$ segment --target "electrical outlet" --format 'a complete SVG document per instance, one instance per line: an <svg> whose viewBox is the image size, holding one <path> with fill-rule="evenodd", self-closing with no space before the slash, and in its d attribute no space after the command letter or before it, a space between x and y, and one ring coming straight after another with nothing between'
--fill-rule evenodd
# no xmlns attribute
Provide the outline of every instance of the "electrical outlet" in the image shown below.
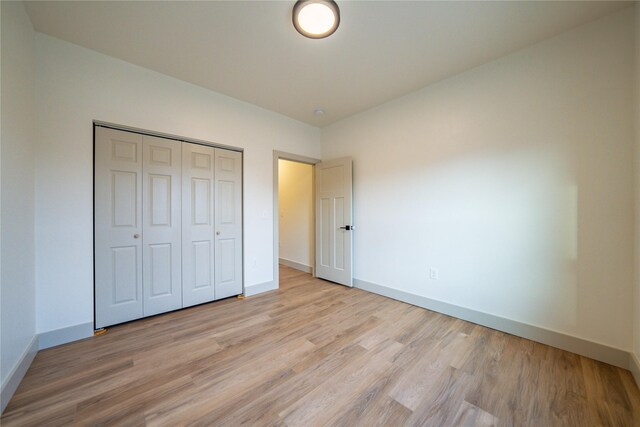
<svg viewBox="0 0 640 427"><path fill-rule="evenodd" d="M255 257L253 260L253 268L256 268L257 266L257 260Z"/></svg>
<svg viewBox="0 0 640 427"><path fill-rule="evenodd" d="M433 267L432 266L429 270L429 276L431 280L438 280L439 278L439 272L437 268Z"/></svg>

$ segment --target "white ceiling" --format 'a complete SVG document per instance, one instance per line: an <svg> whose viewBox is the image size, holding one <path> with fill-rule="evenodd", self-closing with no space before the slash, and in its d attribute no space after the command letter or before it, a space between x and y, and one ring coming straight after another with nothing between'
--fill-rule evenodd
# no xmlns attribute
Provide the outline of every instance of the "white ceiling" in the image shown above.
<svg viewBox="0 0 640 427"><path fill-rule="evenodd" d="M230 96L317 126L323 126L425 86L628 6L633 3L608 1L564 2L533 1L515 2L337 1L341 10L341 24L336 33L327 39L315 40L304 38L295 31L291 23L292 1L233 1L197 2L175 1L145 2L92 1L82 2L27 2L27 11L36 30L103 53ZM315 116L313 112L319 106L327 112L321 117Z"/></svg>

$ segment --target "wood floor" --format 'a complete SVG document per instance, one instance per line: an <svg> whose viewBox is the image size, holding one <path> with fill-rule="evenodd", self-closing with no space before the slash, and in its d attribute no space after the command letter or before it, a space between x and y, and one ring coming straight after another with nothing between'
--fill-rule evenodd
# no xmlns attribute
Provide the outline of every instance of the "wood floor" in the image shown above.
<svg viewBox="0 0 640 427"><path fill-rule="evenodd" d="M240 300L230 299L111 328L107 334L40 352L2 417L1 426L90 425L181 425L394 426L407 425L446 426L640 426L640 393L629 372L563 351L355 289L350 289L311 278L308 274L281 267L281 290Z"/></svg>

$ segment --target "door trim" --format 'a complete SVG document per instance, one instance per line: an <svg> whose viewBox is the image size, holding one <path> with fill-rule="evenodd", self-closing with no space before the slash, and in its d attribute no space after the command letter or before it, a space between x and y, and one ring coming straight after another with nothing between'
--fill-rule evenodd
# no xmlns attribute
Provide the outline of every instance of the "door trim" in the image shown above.
<svg viewBox="0 0 640 427"><path fill-rule="evenodd" d="M279 193L278 189L279 179L279 168L278 161L282 159L311 165L314 166L314 170L312 174L313 210L313 221L315 226L315 165L322 160L314 158L276 150L273 150L273 175L274 179L273 184L273 282L277 290L279 287L279 207L278 199ZM315 278L315 253L313 259L312 273ZM315 250L315 231L312 236L314 252Z"/></svg>
<svg viewBox="0 0 640 427"><path fill-rule="evenodd" d="M191 143L240 152L244 152L243 148L207 141L171 134L143 129L139 128L105 122L103 121L93 120L94 127L102 127L139 134L175 140L183 142Z"/></svg>

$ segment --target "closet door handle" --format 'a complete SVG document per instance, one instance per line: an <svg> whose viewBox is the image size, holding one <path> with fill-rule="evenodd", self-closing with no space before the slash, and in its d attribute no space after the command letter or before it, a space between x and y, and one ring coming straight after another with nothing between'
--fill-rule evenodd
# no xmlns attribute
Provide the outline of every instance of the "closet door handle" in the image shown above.
<svg viewBox="0 0 640 427"><path fill-rule="evenodd" d="M217 230L216 235L220 235L220 231L218 231Z"/></svg>
<svg viewBox="0 0 640 427"><path fill-rule="evenodd" d="M141 236L140 235L136 233L136 234L133 235L134 240L135 239L137 239Z"/></svg>

